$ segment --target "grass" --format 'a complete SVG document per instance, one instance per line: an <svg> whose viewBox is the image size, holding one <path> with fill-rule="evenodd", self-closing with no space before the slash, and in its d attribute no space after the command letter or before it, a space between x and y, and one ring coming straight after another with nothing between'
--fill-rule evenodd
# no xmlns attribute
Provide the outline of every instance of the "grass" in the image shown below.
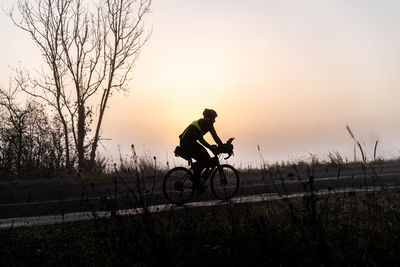
<svg viewBox="0 0 400 267"><path fill-rule="evenodd" d="M120 158L118 163L108 162L105 158L100 158L91 172L83 172L75 170L58 175L45 177L25 175L20 177L16 176L0 177L0 186L25 186L41 184L52 185L62 185L88 183L114 183L115 179L130 179L140 177L146 181L153 180L162 180L168 169L169 164L163 165L157 162L157 158L146 154L142 155L137 155L133 148L131 155L124 155L120 154Z"/></svg>
<svg viewBox="0 0 400 267"><path fill-rule="evenodd" d="M337 154L331 154L329 162L320 162L312 156L311 162L304 162L268 165L263 161L262 167L241 169L243 175L261 175L266 182L280 183L284 194L287 179L300 181L308 193L306 197L254 204L231 204L217 207L174 209L160 213L148 213L146 207L151 204L146 201L139 201L146 211L142 215L122 217L118 216L90 221L38 227L13 229L0 231L0 266L26 265L31 266L183 266L388 266L397 266L400 261L400 190L395 189L372 192L366 190L359 193L332 193L322 196L316 195L314 191L314 175L325 173L339 177L345 172L352 173L356 170L365 176L365 184L371 172L375 178L381 165L396 163L376 159L376 141L373 161L367 162L361 147L348 127L349 132L362 153L362 162L346 162ZM116 181L135 180L138 184L138 200L147 196L139 190L145 181L150 181L162 176L165 170L158 166L156 158L138 158L134 153L132 158L121 159L119 166L109 166L107 175L100 179L79 174L80 181Z"/></svg>
<svg viewBox="0 0 400 267"><path fill-rule="evenodd" d="M152 266L163 265L188 266L263 266L267 265L278 266L336 266L351 265L374 266L395 266L400 260L400 191L393 190L371 193L359 193L333 194L321 197L312 194L300 199L249 205L245 204L228 206L177 210L156 214L146 213L140 216L124 217L116 217L91 221L41 227L14 229L0 232L0 265L29 265L52 266L56 265L77 266L108 266L112 265L125 266Z"/></svg>

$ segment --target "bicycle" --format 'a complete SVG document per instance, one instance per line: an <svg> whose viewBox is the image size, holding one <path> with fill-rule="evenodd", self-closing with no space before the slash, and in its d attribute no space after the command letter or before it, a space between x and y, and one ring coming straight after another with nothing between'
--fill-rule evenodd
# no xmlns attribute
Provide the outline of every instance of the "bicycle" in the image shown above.
<svg viewBox="0 0 400 267"><path fill-rule="evenodd" d="M189 169L184 167L176 167L168 171L163 181L162 188L163 194L170 203L177 205L182 205L190 201L193 197L196 191L201 191L207 181L211 176L210 183L211 193L218 199L226 201L232 198L238 191L240 182L239 173L234 167L228 164L220 164L218 154L227 153L228 155L225 160L229 158L233 155L233 147L232 142L234 138L230 138L223 146L218 148L215 156L211 159L213 164L204 170L202 174L196 179L201 179L197 183L193 170L193 163L191 158L184 155L179 146L175 150L175 155L183 158L187 160L190 167Z"/></svg>

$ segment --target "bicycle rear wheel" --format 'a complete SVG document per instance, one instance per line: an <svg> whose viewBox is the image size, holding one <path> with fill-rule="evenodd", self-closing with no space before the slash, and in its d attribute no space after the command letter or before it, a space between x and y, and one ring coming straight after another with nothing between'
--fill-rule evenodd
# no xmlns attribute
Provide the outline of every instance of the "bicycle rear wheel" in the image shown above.
<svg viewBox="0 0 400 267"><path fill-rule="evenodd" d="M178 205L182 205L189 201L193 197L195 190L193 178L193 173L189 169L182 167L177 167L172 169L168 172L164 178L162 188L163 193L166 198L170 203Z"/></svg>
<svg viewBox="0 0 400 267"><path fill-rule="evenodd" d="M227 164L223 164L214 170L212 174L210 183L212 192L218 199L223 200L228 200L234 196L238 190L240 181L239 180L239 174L237 170L232 166Z"/></svg>

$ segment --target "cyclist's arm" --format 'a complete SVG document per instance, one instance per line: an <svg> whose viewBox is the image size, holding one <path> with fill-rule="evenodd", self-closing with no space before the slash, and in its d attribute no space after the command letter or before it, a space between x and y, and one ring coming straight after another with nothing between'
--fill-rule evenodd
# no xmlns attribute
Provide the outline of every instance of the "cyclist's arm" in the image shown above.
<svg viewBox="0 0 400 267"><path fill-rule="evenodd" d="M212 145L211 145L201 136L198 140L202 145L211 150L213 149Z"/></svg>
<svg viewBox="0 0 400 267"><path fill-rule="evenodd" d="M214 140L217 144L218 146L222 146L223 144L221 140L218 136L214 127L213 126L210 130L210 132Z"/></svg>

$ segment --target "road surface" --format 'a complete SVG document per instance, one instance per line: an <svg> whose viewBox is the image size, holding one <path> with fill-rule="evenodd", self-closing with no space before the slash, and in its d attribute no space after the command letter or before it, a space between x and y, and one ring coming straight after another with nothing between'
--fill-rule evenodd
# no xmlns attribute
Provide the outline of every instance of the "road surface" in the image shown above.
<svg viewBox="0 0 400 267"><path fill-rule="evenodd" d="M126 210L141 208L145 204L149 206L159 207L167 204L161 190L161 179L155 179L148 178L141 193L135 178L127 176L123 177L119 176L107 183L101 183L85 182L81 180L66 184L46 184L32 183L25 185L0 184L0 219L58 215L64 215L82 213L95 211ZM270 169L262 172L242 171L240 176L241 184L236 197L244 201L253 199L258 196L282 196L293 195L310 191L321 192L319 191L357 190L368 187L395 187L400 186L400 164L381 163L373 170L370 165L364 169L358 165L354 167L343 167L340 170L332 165L328 168L322 167L316 167L312 170L307 168L289 169ZM205 202L214 201L215 198L208 189L205 193L196 195L192 200L192 205L199 205Z"/></svg>

